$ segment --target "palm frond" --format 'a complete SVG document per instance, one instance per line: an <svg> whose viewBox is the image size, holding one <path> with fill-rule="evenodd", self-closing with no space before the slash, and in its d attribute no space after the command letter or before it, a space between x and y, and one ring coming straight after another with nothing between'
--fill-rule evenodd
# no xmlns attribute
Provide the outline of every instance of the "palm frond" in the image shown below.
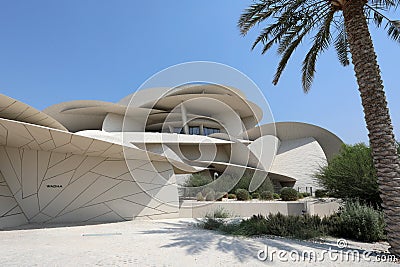
<svg viewBox="0 0 400 267"><path fill-rule="evenodd" d="M277 84L279 80L281 75L285 68L287 64L287 63L295 49L297 48L301 41L304 36L305 36L306 32L303 32L297 39L292 42L291 43L284 52L280 61L277 68L276 72L274 76L273 83L275 85Z"/></svg>
<svg viewBox="0 0 400 267"><path fill-rule="evenodd" d="M383 3L380 5L376 4L375 6L368 5L368 4L364 7L366 7L366 12L368 17L371 17L371 12L373 15L373 19L375 23L375 24L378 28L381 27L384 20L386 21L385 25L385 29L387 29L387 33L389 37L395 41L396 41L400 42L400 21L396 20L392 20L383 14L382 14L381 10L383 10ZM390 2L397 2L395 3L391 3L392 7L394 5L398 5L400 1L394 1L390 0ZM378 2L380 1L376 1L374 2Z"/></svg>
<svg viewBox="0 0 400 267"><path fill-rule="evenodd" d="M343 22L342 24L340 24L339 32L336 37L334 43L335 50L336 50L339 61L343 66L347 66L350 64L349 57L349 46L345 29L345 26Z"/></svg>
<svg viewBox="0 0 400 267"><path fill-rule="evenodd" d="M256 24L261 22L267 18L270 14L273 10L266 8L270 5L269 1L262 1L260 2L252 5L244 11L240 18L238 22L238 26L242 35L244 35Z"/></svg>
<svg viewBox="0 0 400 267"><path fill-rule="evenodd" d="M316 62L318 55L322 52L327 49L330 43L331 39L330 29L334 14L333 8L326 16L323 24L320 29L317 33L314 38L314 43L312 47L307 54L303 62L302 75L302 84L304 92L308 92L310 88L314 78Z"/></svg>
<svg viewBox="0 0 400 267"><path fill-rule="evenodd" d="M372 0L370 1L371 5L372 5L378 8L387 9L394 8L399 5L399 1L393 0Z"/></svg>
<svg viewBox="0 0 400 267"><path fill-rule="evenodd" d="M387 33L389 37L398 42L400 42L400 21L389 21L386 26L388 28Z"/></svg>

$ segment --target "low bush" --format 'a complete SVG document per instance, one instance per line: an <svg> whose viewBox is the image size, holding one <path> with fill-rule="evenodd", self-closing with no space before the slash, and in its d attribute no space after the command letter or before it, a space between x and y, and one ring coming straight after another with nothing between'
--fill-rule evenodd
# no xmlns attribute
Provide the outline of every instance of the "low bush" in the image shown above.
<svg viewBox="0 0 400 267"><path fill-rule="evenodd" d="M276 193L274 193L273 196L274 199L280 199L280 195Z"/></svg>
<svg viewBox="0 0 400 267"><path fill-rule="evenodd" d="M263 191L260 195L260 199L265 200L273 200L274 198L274 194L270 191Z"/></svg>
<svg viewBox="0 0 400 267"><path fill-rule="evenodd" d="M324 198L328 197L327 193L329 192L327 190L317 189L315 192L315 197L320 198Z"/></svg>
<svg viewBox="0 0 400 267"><path fill-rule="evenodd" d="M368 242L375 242L384 239L385 235L385 225L383 212L376 210L369 206L360 204L358 201L347 201L345 205L340 212L329 217L326 223L329 227L331 235L344 238L348 238Z"/></svg>
<svg viewBox="0 0 400 267"><path fill-rule="evenodd" d="M224 221L223 220L218 218L213 218L210 217L206 218L203 222L199 224L199 226L207 230L222 230L222 227L220 226L224 225Z"/></svg>
<svg viewBox="0 0 400 267"><path fill-rule="evenodd" d="M210 213L207 213L205 217L208 218L229 218L231 214L230 212L223 208L217 208L217 209Z"/></svg>
<svg viewBox="0 0 400 267"><path fill-rule="evenodd" d="M183 185L184 186L183 195L187 197L192 197L197 196L198 191L200 193L202 188L213 181L211 177L200 173L196 173L194 174L193 174L187 179ZM203 193L203 195L207 195L204 192Z"/></svg>
<svg viewBox="0 0 400 267"><path fill-rule="evenodd" d="M367 145L360 143L361 144L349 145L343 145L339 153L329 161L327 165L322 166L315 175L319 184L324 188L328 190L328 196L345 199L357 199L363 202L371 205L376 208L380 206L382 202L379 194L378 181L376 171L374 167L371 150ZM318 196L316 191L316 197L325 197L323 196Z"/></svg>
<svg viewBox="0 0 400 267"><path fill-rule="evenodd" d="M205 200L204 197L201 192L198 192L196 196L197 201L204 201Z"/></svg>
<svg viewBox="0 0 400 267"><path fill-rule="evenodd" d="M215 192L212 190L210 190L207 194L205 198L206 201L214 201L215 199Z"/></svg>
<svg viewBox="0 0 400 267"><path fill-rule="evenodd" d="M231 189L230 193L234 193L238 189L244 189L249 190L249 188L251 181L257 174L256 175L253 171L247 170L246 170L241 177L235 186ZM273 192L274 190L274 186L272 182L269 177L266 177L262 184L257 188L255 192L260 193L264 191L269 191Z"/></svg>
<svg viewBox="0 0 400 267"><path fill-rule="evenodd" d="M215 192L212 188L208 187L204 187L201 192L202 192L203 196L205 196L209 193L211 192L215 193Z"/></svg>
<svg viewBox="0 0 400 267"><path fill-rule="evenodd" d="M222 211L219 215L207 216L201 226L206 229L217 230L228 234L249 236L272 235L297 238L302 239L310 239L329 235L340 238L347 238L367 242L374 242L386 239L384 230L385 226L382 212L376 210L369 206L362 205L358 202L347 202L340 212L322 219L317 215L310 216L309 214L295 216L291 215L283 215L279 213L274 215L270 214L265 217L261 215L254 215L248 219L244 219L239 222L226 222L216 217L226 218L226 213Z"/></svg>
<svg viewBox="0 0 400 267"><path fill-rule="evenodd" d="M302 193L303 197L307 197L311 196L311 194L307 192L304 192Z"/></svg>
<svg viewBox="0 0 400 267"><path fill-rule="evenodd" d="M257 192L253 192L251 195L252 199L260 199L260 194Z"/></svg>
<svg viewBox="0 0 400 267"><path fill-rule="evenodd" d="M237 189L236 192L236 196L237 200L243 201L248 200L250 199L250 195L248 191L244 189Z"/></svg>
<svg viewBox="0 0 400 267"><path fill-rule="evenodd" d="M266 217L259 215L254 215L248 219L244 219L239 223L226 223L220 219L217 222L215 218L206 218L204 225L210 230L217 230L228 234L250 236L273 235L285 237L292 237L302 239L307 239L319 237L325 234L323 225L321 223L321 219L317 216L311 216L307 215L303 216L286 216L279 213L275 215L270 214Z"/></svg>
<svg viewBox="0 0 400 267"><path fill-rule="evenodd" d="M303 199L304 197L303 193L298 193L298 199Z"/></svg>
<svg viewBox="0 0 400 267"><path fill-rule="evenodd" d="M206 185L212 182L213 180L210 176L204 175L200 173L197 173L193 174L188 178L184 184L185 187L198 187Z"/></svg>
<svg viewBox="0 0 400 267"><path fill-rule="evenodd" d="M295 189L287 187L285 187L281 189L281 191L280 195L282 200L285 201L295 201L299 199L298 193Z"/></svg>
<svg viewBox="0 0 400 267"><path fill-rule="evenodd" d="M231 193L227 195L228 199L236 199L236 195Z"/></svg>

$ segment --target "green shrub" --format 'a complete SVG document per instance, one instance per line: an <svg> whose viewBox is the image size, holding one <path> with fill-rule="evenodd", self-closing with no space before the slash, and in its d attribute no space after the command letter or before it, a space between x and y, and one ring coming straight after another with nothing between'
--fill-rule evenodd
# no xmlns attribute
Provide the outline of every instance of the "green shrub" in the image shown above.
<svg viewBox="0 0 400 267"><path fill-rule="evenodd" d="M185 187L198 187L206 185L212 182L213 180L211 177L200 173L196 173L194 174L193 174L188 178L184 184Z"/></svg>
<svg viewBox="0 0 400 267"><path fill-rule="evenodd" d="M236 199L236 195L231 193L230 194L229 193L227 197L229 198L227 199Z"/></svg>
<svg viewBox="0 0 400 267"><path fill-rule="evenodd" d="M261 193L265 191L275 192L274 191L274 186L272 182L268 176L263 182L257 189L256 192Z"/></svg>
<svg viewBox="0 0 400 267"><path fill-rule="evenodd" d="M216 193L215 192L211 187L204 187L201 192L202 192L202 193L205 197L208 193L212 192Z"/></svg>
<svg viewBox="0 0 400 267"><path fill-rule="evenodd" d="M247 190L243 189L237 189L236 192L236 196L237 200L243 201L248 200L249 200L250 196L249 192Z"/></svg>
<svg viewBox="0 0 400 267"><path fill-rule="evenodd" d="M302 193L303 197L307 197L311 196L311 194L307 192L304 192Z"/></svg>
<svg viewBox="0 0 400 267"><path fill-rule="evenodd" d="M317 189L315 192L315 197L319 198L323 198L328 197L327 195L328 191L327 190Z"/></svg>
<svg viewBox="0 0 400 267"><path fill-rule="evenodd" d="M281 191L280 195L282 200L285 201L293 201L298 200L298 193L295 189L287 187L285 187L281 189Z"/></svg>
<svg viewBox="0 0 400 267"><path fill-rule="evenodd" d="M265 200L273 200L274 198L274 194L270 191L265 191L260 194L260 199Z"/></svg>
<svg viewBox="0 0 400 267"><path fill-rule="evenodd" d="M204 201L204 197L201 192L198 192L196 196L197 201Z"/></svg>
<svg viewBox="0 0 400 267"><path fill-rule="evenodd" d="M340 212L322 219L317 215L311 216L307 214L298 216L277 214L270 214L266 217L259 215L254 215L248 219L244 219L239 222L226 222L219 218L225 218L229 216L225 211L216 211L211 215L209 215L203 220L202 227L206 229L218 230L228 234L249 236L272 235L305 239L315 238L327 235L334 236L340 238L347 238L367 242L375 242L385 239L385 233L384 231L385 225L382 212L375 210L370 206L362 205L358 202L347 202Z"/></svg>
<svg viewBox="0 0 400 267"><path fill-rule="evenodd" d="M207 194L205 198L206 201L214 201L216 199L215 194L216 193L212 190L210 190Z"/></svg>
<svg viewBox="0 0 400 267"><path fill-rule="evenodd" d="M273 196L274 199L280 199L280 195L276 193L274 193Z"/></svg>
<svg viewBox="0 0 400 267"><path fill-rule="evenodd" d="M193 174L187 179L183 185L184 187L183 191L183 195L189 197L193 197L197 196L197 193L202 191L202 188L208 184L212 182L212 178L209 176L200 173L197 173ZM203 195L207 195L204 193L203 191Z"/></svg>
<svg viewBox="0 0 400 267"><path fill-rule="evenodd" d="M260 199L260 194L257 192L253 192L251 195L252 199Z"/></svg>
<svg viewBox="0 0 400 267"><path fill-rule="evenodd" d="M231 189L230 193L234 193L238 189L244 189L249 190L250 183L254 176L255 175L253 171L247 170L246 170L235 186ZM266 177L262 184L255 190L255 192L260 193L264 191L269 191L274 192L274 186L269 177Z"/></svg>
<svg viewBox="0 0 400 267"><path fill-rule="evenodd" d="M217 208L217 209L210 213L206 213L205 219L198 225L201 227L208 230L222 230L220 229L224 224L224 218L226 218L231 217L231 213L227 211L223 208Z"/></svg>
<svg viewBox="0 0 400 267"><path fill-rule="evenodd" d="M299 199L303 199L304 197L303 193L298 193L298 197Z"/></svg>
<svg viewBox="0 0 400 267"><path fill-rule="evenodd" d="M385 225L383 212L376 210L369 206L360 204L358 201L348 201L340 212L329 217L328 223L330 231L330 234L337 237L348 238L366 242L374 242L379 241L385 238Z"/></svg>
<svg viewBox="0 0 400 267"><path fill-rule="evenodd" d="M307 215L303 216L286 216L279 213L275 215L270 214L266 217L259 215L254 215L248 219L244 219L239 223L226 223L220 220L217 223L215 218L206 218L205 221L206 229L218 230L229 234L238 235L250 236L273 235L285 237L291 237L303 239L307 239L319 237L325 234L323 225L321 223L321 219L317 216L311 216Z"/></svg>
<svg viewBox="0 0 400 267"><path fill-rule="evenodd" d="M203 228L207 230L218 230L220 229L223 224L224 226L224 221L222 219L216 218L206 218L206 220L205 218L201 224L200 222L200 226Z"/></svg>
<svg viewBox="0 0 400 267"><path fill-rule="evenodd" d="M333 197L345 199L358 199L362 202L369 204L375 207L379 207L381 205L382 201L379 194L377 178L376 172L374 166L370 148L364 144L360 143L361 144L349 145L343 145L339 154L329 161L327 165L320 168L320 169L315 175L320 185L328 190L328 195Z"/></svg>
<svg viewBox="0 0 400 267"><path fill-rule="evenodd" d="M219 208L218 208L212 212L211 213L207 213L205 217L208 218L229 218L231 214L230 213L230 212L225 209L221 207Z"/></svg>

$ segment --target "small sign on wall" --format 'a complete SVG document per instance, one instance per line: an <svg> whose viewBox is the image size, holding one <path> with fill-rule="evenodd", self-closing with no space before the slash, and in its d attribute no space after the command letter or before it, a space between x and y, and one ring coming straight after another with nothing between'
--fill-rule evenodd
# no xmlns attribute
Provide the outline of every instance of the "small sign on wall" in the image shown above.
<svg viewBox="0 0 400 267"><path fill-rule="evenodd" d="M61 185L53 184L49 184L48 183L47 188L61 188L64 186Z"/></svg>

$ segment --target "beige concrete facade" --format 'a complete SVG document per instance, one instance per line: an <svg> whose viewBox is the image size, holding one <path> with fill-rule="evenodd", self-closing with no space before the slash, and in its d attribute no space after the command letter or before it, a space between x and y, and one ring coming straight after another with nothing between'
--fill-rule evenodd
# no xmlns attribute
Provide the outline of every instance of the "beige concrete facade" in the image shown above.
<svg viewBox="0 0 400 267"><path fill-rule="evenodd" d="M116 221L143 218L151 219L179 217L179 201L176 174L189 174L205 171L219 174L232 171L254 170L263 177L270 175L276 184L304 187L317 186L311 177L314 171L340 150L341 140L329 131L314 125L292 122L258 125L262 118L262 109L247 99L240 90L230 87L198 84L171 89L165 88L154 88L143 90L124 98L118 104L99 101L74 101L54 105L41 112L19 101L0 94L0 228L16 226L27 223L55 223Z"/></svg>

